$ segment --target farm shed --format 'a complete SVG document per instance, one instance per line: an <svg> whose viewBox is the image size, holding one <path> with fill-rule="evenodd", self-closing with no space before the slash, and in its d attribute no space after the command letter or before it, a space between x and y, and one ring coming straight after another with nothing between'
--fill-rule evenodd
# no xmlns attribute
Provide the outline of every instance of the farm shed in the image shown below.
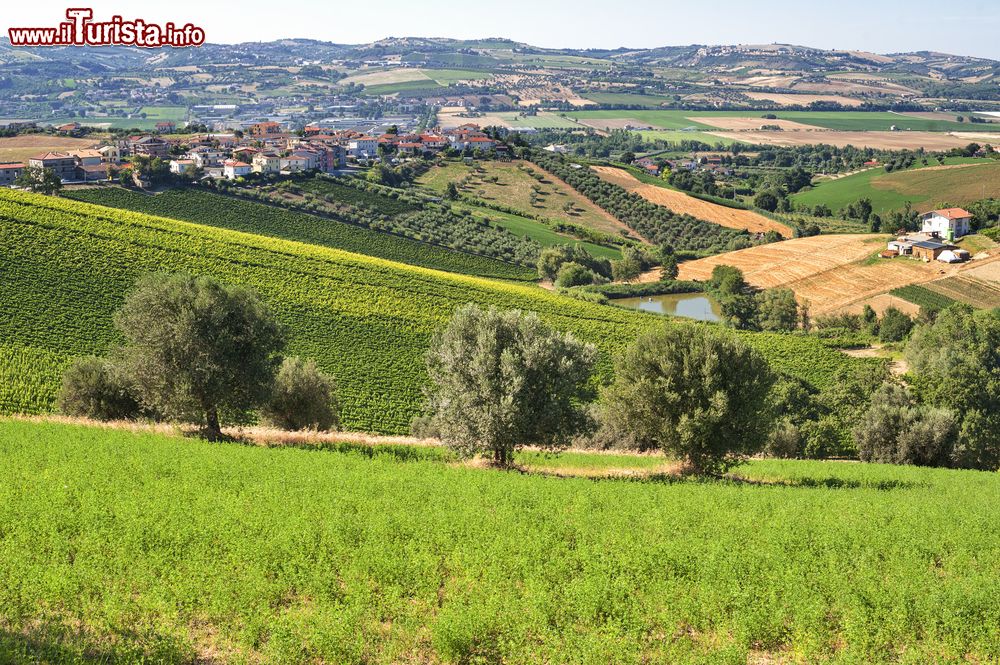
<svg viewBox="0 0 1000 665"><path fill-rule="evenodd" d="M923 241L914 242L912 246L912 253L914 257L926 261L932 261L937 259L944 251L957 249L953 246L933 240L921 240Z"/></svg>

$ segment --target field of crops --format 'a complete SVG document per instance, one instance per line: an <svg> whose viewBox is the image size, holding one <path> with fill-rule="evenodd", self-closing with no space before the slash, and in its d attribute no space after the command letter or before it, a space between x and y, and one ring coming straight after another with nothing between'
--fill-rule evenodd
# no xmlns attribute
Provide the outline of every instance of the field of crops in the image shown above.
<svg viewBox="0 0 1000 665"><path fill-rule="evenodd" d="M116 187L69 190L64 195L74 199L107 206L189 221L205 225L320 245L419 266L479 276L528 281L536 278L535 272L527 268L424 243L297 211L287 210L270 205L197 190L172 190L153 196ZM388 206L390 202L402 210L400 202L389 199L385 202L375 200L375 205ZM335 187L363 195L367 193L330 183ZM365 200L370 204L378 196L369 194Z"/></svg>
<svg viewBox="0 0 1000 665"><path fill-rule="evenodd" d="M560 296L541 289L411 267L361 255L106 208L78 202L12 191L0 191L0 272L4 277L5 298L0 299L0 339L49 352L58 358L104 352L119 340L110 319L135 281L144 274L183 270L255 287L289 329L290 352L314 358L337 377L345 428L390 433L405 431L419 407L424 376L422 358L433 331L441 326L457 305L468 302L537 311L550 325L596 343L603 354L602 371L606 377L611 356L633 340L640 331L664 319ZM818 340L802 336L754 334L746 337L780 369L823 387L829 385L837 368L860 362L825 348ZM43 397L49 405L58 383L47 378Z"/></svg>
<svg viewBox="0 0 1000 665"><path fill-rule="evenodd" d="M909 285L907 286L894 289L889 293L898 297L915 304L923 308L936 309L943 309L955 303L957 301L922 285Z"/></svg>
<svg viewBox="0 0 1000 665"><path fill-rule="evenodd" d="M870 198L874 212L881 215L889 211L902 208L909 201L918 211L925 211L944 204L961 205L983 198L1000 196L1000 164L993 160L962 158L947 158L943 167L929 159L931 166L924 167L918 162L916 167L903 171L886 172L880 167L844 177L819 183L816 187L797 193L791 197L796 205L812 207L823 203L836 211L862 198Z"/></svg>
<svg viewBox="0 0 1000 665"><path fill-rule="evenodd" d="M566 115L579 120L613 120L623 118L633 119L656 128L671 130L693 127L703 129L716 129L707 123L697 121L699 117L736 118L750 118L759 119L765 113L776 115L776 119L791 121L826 129L842 131L888 131L893 125L902 130L943 132L960 131L975 131L975 127L968 124L945 120L922 118L885 112L843 111L697 111L669 110L587 110L570 112Z"/></svg>
<svg viewBox="0 0 1000 665"><path fill-rule="evenodd" d="M1000 478L993 473L827 462L756 462L741 471L756 482L573 479L483 470L428 460L399 461L388 451L377 455L263 448L63 425L0 421L0 650L10 662L638 663L867 663L994 662L1000 654L1000 523L995 518ZM621 465L624 461L574 455L563 466Z"/></svg>
<svg viewBox="0 0 1000 665"><path fill-rule="evenodd" d="M965 303L981 309L991 309L1000 307L1000 283L992 280L982 279L966 274L960 274L931 282L925 285L927 289L944 298Z"/></svg>
<svg viewBox="0 0 1000 665"><path fill-rule="evenodd" d="M420 209L415 205L381 193L368 191L342 184L328 178L315 177L296 181L295 185L301 190L321 196L331 196L338 200L352 205L365 206L385 215L396 215Z"/></svg>

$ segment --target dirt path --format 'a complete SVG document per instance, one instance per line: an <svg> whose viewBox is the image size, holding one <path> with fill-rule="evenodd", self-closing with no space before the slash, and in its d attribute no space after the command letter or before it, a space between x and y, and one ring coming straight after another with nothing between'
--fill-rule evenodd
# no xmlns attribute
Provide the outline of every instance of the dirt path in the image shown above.
<svg viewBox="0 0 1000 665"><path fill-rule="evenodd" d="M906 360L902 358L893 359L885 353L883 348L879 346L873 346L856 349L840 349L842 353L853 358L878 358L890 360L889 367L890 372L894 375L899 376L906 374L909 370L909 366Z"/></svg>
<svg viewBox="0 0 1000 665"><path fill-rule="evenodd" d="M727 207L700 199L678 191L643 183L628 172L615 167L595 166L593 168L601 178L639 195L651 202L665 207L678 214L688 214L699 219L726 227L756 232L775 231L787 238L793 235L792 229L788 226L752 211Z"/></svg>

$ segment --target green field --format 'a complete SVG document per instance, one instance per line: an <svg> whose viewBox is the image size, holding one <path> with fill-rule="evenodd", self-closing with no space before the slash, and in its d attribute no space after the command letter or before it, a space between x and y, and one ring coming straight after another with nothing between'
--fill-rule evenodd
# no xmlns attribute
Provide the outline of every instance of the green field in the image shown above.
<svg viewBox="0 0 1000 665"><path fill-rule="evenodd" d="M531 281L537 276L531 269L424 243L326 218L265 204L197 190L177 189L153 196L115 187L71 190L65 194L73 199L212 226L318 245L440 270L490 277ZM302 186L318 192L337 192L345 188L351 196L350 203L363 201L373 205L400 212L409 209L393 199L383 202L381 197L332 183L303 181Z"/></svg>
<svg viewBox="0 0 1000 665"><path fill-rule="evenodd" d="M391 448L371 455L257 447L65 425L0 421L0 647L4 662L548 663L989 663L1000 657L1000 528L994 510L1000 499L1000 476L994 473L828 462L766 461L740 469L752 482L561 478L459 467L421 455L398 457ZM618 466L628 461L575 454L558 463L562 467Z"/></svg>
<svg viewBox="0 0 1000 665"><path fill-rule="evenodd" d="M466 80L480 80L488 78L493 75L489 72L469 70L445 69L424 69L419 70L428 78L424 79L381 84L365 85L365 94L380 95L387 95L399 92L410 92L416 90L432 90L445 88L451 84Z"/></svg>
<svg viewBox="0 0 1000 665"><path fill-rule="evenodd" d="M566 184L559 182L536 166L527 162L480 161L473 165L457 161L448 161L429 170L417 179L419 184L440 193L452 182L458 184L467 178L471 178L459 193L496 205L501 205L521 213L576 224L604 234L618 235L623 226L587 199ZM526 169L531 169L536 175L544 176L541 182L528 173ZM573 213L568 212L564 207L568 204L575 206ZM538 191L537 198L532 202L532 191Z"/></svg>
<svg viewBox="0 0 1000 665"><path fill-rule="evenodd" d="M186 120L187 114L187 108L178 106L144 106L139 111L146 114L148 120L165 121L175 121L179 123Z"/></svg>
<svg viewBox="0 0 1000 665"><path fill-rule="evenodd" d="M617 93L607 92L589 92L582 95L585 98L598 104L613 105L641 105L655 107L668 102L672 102L672 97L643 94Z"/></svg>
<svg viewBox="0 0 1000 665"><path fill-rule="evenodd" d="M577 124L559 114L548 112L540 112L533 116L524 116L515 111L509 112L501 112L491 113L490 116L495 116L502 119L509 127L530 127L540 129L556 128L554 129L578 128Z"/></svg>
<svg viewBox="0 0 1000 665"><path fill-rule="evenodd" d="M945 309L958 301L920 285L907 285L907 286L894 289L889 292L893 295L924 308L937 309Z"/></svg>
<svg viewBox="0 0 1000 665"><path fill-rule="evenodd" d="M11 356L28 372L11 374L16 384L6 386L3 412L48 410L58 385L56 368L72 356L106 353L119 339L111 318L139 277L151 273L181 270L255 288L289 331L289 353L315 358L322 367L336 376L345 429L394 433L407 431L411 418L419 412L424 375L423 357L433 332L442 326L457 305L469 302L537 312L550 325L595 343L602 353L599 376L608 377L611 358L648 326L665 323L663 318L563 297L539 288L434 271L347 252L16 191L0 190L0 272L4 277L4 297L0 299L0 357ZM746 340L761 351L779 371L791 373L821 388L830 386L838 369L866 363L824 347L819 339L800 335L745 334ZM32 357L43 359L36 374Z"/></svg>
<svg viewBox="0 0 1000 665"><path fill-rule="evenodd" d="M976 127L967 123L921 118L886 112L841 111L833 112L811 111L705 111L663 110L594 110L594 111L569 111L568 116L580 119L608 119L631 118L661 129L682 129L690 127L716 129L697 121L697 117L748 117L759 118L765 114L773 114L778 118L829 129L848 131L888 131L893 125L902 130L923 131L976 131Z"/></svg>
<svg viewBox="0 0 1000 665"><path fill-rule="evenodd" d="M621 252L617 249L579 240L573 237L558 233L549 226L539 221L508 213L463 203L453 203L453 207L470 211L478 216L489 220L493 223L506 229L514 234L527 237L537 242L544 247L571 244L579 244L593 256L610 259L621 259Z"/></svg>
<svg viewBox="0 0 1000 665"><path fill-rule="evenodd" d="M904 207L907 202L922 211L943 205L962 205L983 198L1000 196L1000 163L994 160L967 158L947 158L944 165L958 168L939 169L936 160L929 160L930 167L925 167L919 162L910 169L888 173L882 168L876 168L833 180L821 182L812 188L791 196L796 205L812 207L824 204L837 211L862 198L871 198L874 213L881 214Z"/></svg>

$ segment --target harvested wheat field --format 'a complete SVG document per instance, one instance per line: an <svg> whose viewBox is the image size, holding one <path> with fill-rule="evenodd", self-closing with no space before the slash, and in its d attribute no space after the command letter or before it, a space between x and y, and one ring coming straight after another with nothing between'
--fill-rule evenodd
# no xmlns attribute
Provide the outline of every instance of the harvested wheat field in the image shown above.
<svg viewBox="0 0 1000 665"><path fill-rule="evenodd" d="M77 138L44 134L29 134L19 136L0 138L0 163L7 162L26 162L29 158L41 153L49 151L62 151L88 148L97 144L94 138Z"/></svg>
<svg viewBox="0 0 1000 665"><path fill-rule="evenodd" d="M665 207L678 214L685 214L729 228L744 229L753 232L765 232L773 230L785 237L790 237L794 233L790 227L755 212L727 207L699 199L678 191L643 183L626 171L615 167L593 166L602 179L611 182L639 195L652 202Z"/></svg>
<svg viewBox="0 0 1000 665"><path fill-rule="evenodd" d="M850 146L890 150L915 149L923 148L930 151L947 150L957 147L964 147L974 141L1000 143L1000 134L983 134L907 131L838 131L815 128L811 130L766 131L742 131L737 135L740 141L754 144L788 146L824 144L840 147ZM734 133L719 130L707 133L723 138L734 138Z"/></svg>
<svg viewBox="0 0 1000 665"><path fill-rule="evenodd" d="M680 279L707 281L715 265L731 265L741 269L749 283L760 288L784 287L792 289L799 300L808 300L814 316L841 310L855 303L867 301L892 289L910 284L921 283L958 272L958 267L941 264L930 264L908 259L869 259L884 247L887 236L867 234L845 234L793 239L683 263L680 267Z"/></svg>
<svg viewBox="0 0 1000 665"><path fill-rule="evenodd" d="M689 120L725 130L745 131L760 130L764 126L780 127L784 131L794 130L801 131L813 131L818 128L814 125L810 125L791 120L781 119L767 119L760 117L697 116L688 118Z"/></svg>
<svg viewBox="0 0 1000 665"><path fill-rule="evenodd" d="M838 103L844 106L853 107L861 106L862 102L858 99L837 95L803 94L769 93L746 91L742 93L751 99L772 101L778 104L785 106L807 105L814 102L831 102Z"/></svg>

